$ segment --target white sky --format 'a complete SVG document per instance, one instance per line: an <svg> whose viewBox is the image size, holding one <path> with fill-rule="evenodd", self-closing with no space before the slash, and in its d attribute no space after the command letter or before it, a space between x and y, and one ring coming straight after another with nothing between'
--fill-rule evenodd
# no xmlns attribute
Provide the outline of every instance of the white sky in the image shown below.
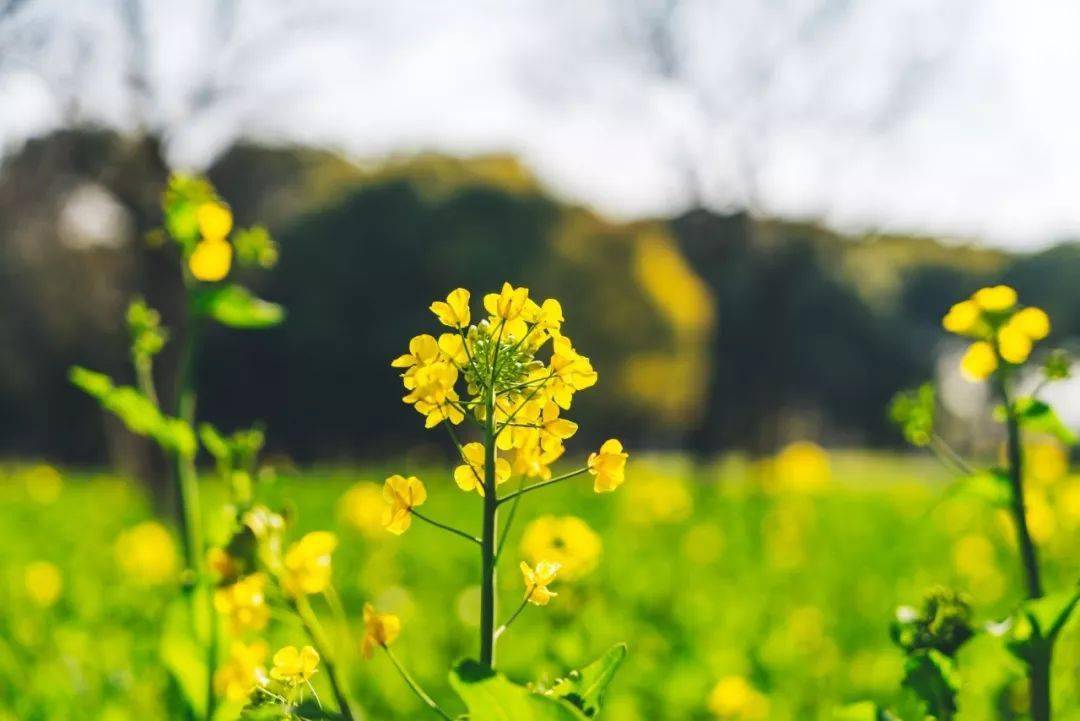
<svg viewBox="0 0 1080 721"><path fill-rule="evenodd" d="M818 217L841 228L880 228L972 237L1015 248L1033 248L1080 233L1080 3L1068 0L1028 3L1004 0L682 0L660 33L648 32L665 0L151 0L142 3L146 63L122 13L137 0L32 0L0 24L0 143L9 153L25 139L76 119L133 130L143 124L165 132L170 159L180 167L203 167L238 137L331 147L359 158L431 148L458 153L516 151L554 191L620 218L677 212L698 196L717 209L750 203L766 213ZM129 88L130 68L143 67L151 93L141 103Z"/></svg>

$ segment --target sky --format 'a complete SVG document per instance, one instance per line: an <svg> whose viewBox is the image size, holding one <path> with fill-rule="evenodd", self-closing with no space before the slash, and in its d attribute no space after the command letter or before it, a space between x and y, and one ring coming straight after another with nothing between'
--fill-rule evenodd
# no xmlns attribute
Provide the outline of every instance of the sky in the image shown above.
<svg viewBox="0 0 1080 721"><path fill-rule="evenodd" d="M26 139L75 122L163 134L170 162L178 168L203 169L238 139L328 147L361 160L428 149L463 154L516 152L553 192L619 219L676 213L694 204L823 221L841 229L929 233L1017 249L1033 249L1080 234L1080 42L1080 3L1063 0L1023 3L1007 0L483 0L23 0L0 0L0 152L13 153Z"/></svg>

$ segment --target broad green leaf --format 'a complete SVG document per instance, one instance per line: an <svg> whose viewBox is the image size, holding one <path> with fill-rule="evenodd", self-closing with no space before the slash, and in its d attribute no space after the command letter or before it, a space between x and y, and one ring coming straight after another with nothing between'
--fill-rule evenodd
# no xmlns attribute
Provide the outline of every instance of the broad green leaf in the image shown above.
<svg viewBox="0 0 1080 721"><path fill-rule="evenodd" d="M581 670L571 672L568 677L557 682L551 689L551 694L568 701L578 708L589 718L596 718L599 714L604 694L627 655L627 644L620 643L612 647L598 659Z"/></svg>
<svg viewBox="0 0 1080 721"><path fill-rule="evenodd" d="M109 376L78 366L73 366L69 372L70 382L76 387L82 390L92 397L100 401L112 390L113 384Z"/></svg>
<svg viewBox="0 0 1080 721"><path fill-rule="evenodd" d="M450 674L450 683L468 708L470 721L586 721L587 717L569 702L550 696L537 694L522 686L512 683L502 675L475 661L467 660L457 665Z"/></svg>
<svg viewBox="0 0 1080 721"><path fill-rule="evenodd" d="M949 719L956 712L956 696L959 689L960 680L953 660L944 654L932 649L910 655L905 664L902 686L911 692L926 705L927 713L939 719Z"/></svg>
<svg viewBox="0 0 1080 721"><path fill-rule="evenodd" d="M1020 423L1023 429L1046 433L1055 437L1066 445L1075 445L1078 441L1078 435L1065 425L1049 405L1042 401L1029 397L1022 397L1015 401L1015 409Z"/></svg>
<svg viewBox="0 0 1080 721"><path fill-rule="evenodd" d="M281 323L284 318L284 309L279 305L262 300L253 295L248 289L238 285L230 285L222 287L215 287L204 291L199 295L196 305L198 312L224 325L240 329L261 329L275 326Z"/></svg>
<svg viewBox="0 0 1080 721"><path fill-rule="evenodd" d="M184 595L174 599L165 610L159 648L159 652L163 665L176 681L189 706L199 718L204 716L207 682L207 672L204 651L193 635L194 624L190 612L191 604L188 596Z"/></svg>

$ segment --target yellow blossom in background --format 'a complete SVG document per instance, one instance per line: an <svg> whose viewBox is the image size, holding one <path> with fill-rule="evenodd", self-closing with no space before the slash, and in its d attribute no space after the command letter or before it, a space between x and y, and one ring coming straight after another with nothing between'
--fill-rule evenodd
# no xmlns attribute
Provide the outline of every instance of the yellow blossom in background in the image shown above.
<svg viewBox="0 0 1080 721"><path fill-rule="evenodd" d="M463 328L469 325L471 317L469 303L471 295L468 290L458 288L448 294L445 302L439 301L433 303L430 308L442 324L452 328Z"/></svg>
<svg viewBox="0 0 1080 721"><path fill-rule="evenodd" d="M273 666L270 672L270 677L287 685L294 686L305 683L316 673L320 658L319 654L312 646L305 646L299 650L294 646L286 646L277 651L273 658Z"/></svg>
<svg viewBox="0 0 1080 721"><path fill-rule="evenodd" d="M721 721L767 721L769 713L768 699L742 676L732 675L721 679L712 690L707 701L708 709Z"/></svg>
<svg viewBox="0 0 1080 721"><path fill-rule="evenodd" d="M998 332L998 348L1002 358L1012 364L1020 364L1026 361L1032 351L1033 345L1032 340L1018 327L1010 320Z"/></svg>
<svg viewBox="0 0 1080 721"><path fill-rule="evenodd" d="M383 496L388 506L384 511L383 520L384 527L392 534L401 535L411 526L412 517L411 512L414 507L418 507L426 501L427 492L425 487L421 480L413 476L407 478L400 475L394 475L386 479L383 489Z"/></svg>
<svg viewBox="0 0 1080 721"><path fill-rule="evenodd" d="M229 208L221 202L213 201L201 204L197 211L197 220L200 233L205 240L224 240L232 230L233 222L233 217Z"/></svg>
<svg viewBox="0 0 1080 721"><path fill-rule="evenodd" d="M192 252L188 262L191 275L202 282L216 282L222 280L228 275L232 262L233 250L231 245L224 239L212 239L200 241Z"/></svg>
<svg viewBox="0 0 1080 721"><path fill-rule="evenodd" d="M1046 440L1024 444L1024 451L1026 467L1026 476L1037 484L1045 486L1061 479L1068 473L1068 454L1058 442L1050 440Z"/></svg>
<svg viewBox="0 0 1080 721"><path fill-rule="evenodd" d="M943 328L950 332L962 335L971 334L977 327L981 319L981 309L977 303L971 300L965 300L953 305L942 321Z"/></svg>
<svg viewBox="0 0 1080 721"><path fill-rule="evenodd" d="M241 701L246 699L255 687L264 683L266 676L265 662L268 652L267 644L261 640L248 644L234 640L230 647L228 660L215 671L214 678L214 687L217 694L231 701Z"/></svg>
<svg viewBox="0 0 1080 721"><path fill-rule="evenodd" d="M114 546L114 554L119 567L129 576L139 582L149 584L159 584L170 580L175 576L177 569L177 561L174 543L171 535L163 525L154 521L145 521L120 534Z"/></svg>
<svg viewBox="0 0 1080 721"><path fill-rule="evenodd" d="M992 346L987 341L978 341L971 344L961 360L961 371L966 379L973 382L985 380L997 369L998 364L996 355Z"/></svg>
<svg viewBox="0 0 1080 721"><path fill-rule="evenodd" d="M784 447L777 455L771 465L771 470L780 488L804 493L818 491L826 487L831 479L831 468L830 459L827 451L815 443L803 440L791 443Z"/></svg>
<svg viewBox="0 0 1080 721"><path fill-rule="evenodd" d="M248 630L257 631L266 627L270 616L270 610L265 598L266 576L262 573L254 573L226 586L217 588L214 595L214 605L217 612L229 619L235 633L241 633Z"/></svg>
<svg viewBox="0 0 1080 721"><path fill-rule="evenodd" d="M378 613L370 603L364 605L363 614L365 629L361 650L364 659L371 659L377 647L387 647L393 643L399 635L401 630L401 622L397 615L386 613Z"/></svg>
<svg viewBox="0 0 1080 721"><path fill-rule="evenodd" d="M464 445L462 449L464 464L457 466L454 472L454 480L460 489L467 492L475 490L480 496L484 495L483 481L485 472L485 449L482 443L472 442ZM510 463L505 458L495 458L496 485L500 485L510 478L512 471Z"/></svg>
<svg viewBox="0 0 1080 721"><path fill-rule="evenodd" d="M999 312L1008 310L1016 304L1018 298L1015 290L1009 286L998 285L996 286L983 288L975 292L972 297L973 301L984 310L992 312Z"/></svg>
<svg viewBox="0 0 1080 721"><path fill-rule="evenodd" d="M46 464L39 464L29 468L22 474L28 495L33 501L42 505L48 505L54 503L60 496L63 486L62 476L56 468Z"/></svg>
<svg viewBox="0 0 1080 721"><path fill-rule="evenodd" d="M670 473L660 473L647 467L643 468L640 462L636 462L634 469L634 482L628 486L621 499L621 516L631 523L637 525L648 526L659 523L676 523L684 521L692 515L694 503L693 496L687 483L681 475Z"/></svg>
<svg viewBox="0 0 1080 721"><path fill-rule="evenodd" d="M224 549L220 547L213 547L208 550L206 555L207 567L220 578L230 582L235 581L240 572L240 566L238 560L233 557Z"/></svg>
<svg viewBox="0 0 1080 721"><path fill-rule="evenodd" d="M1020 310L1010 319L1009 324L1034 341L1042 340L1048 336L1051 328L1050 320L1045 311L1037 307L1031 306Z"/></svg>
<svg viewBox="0 0 1080 721"><path fill-rule="evenodd" d="M1025 493L1025 514L1029 532L1036 543L1045 543L1053 537L1057 528L1056 514L1045 493L1034 488Z"/></svg>
<svg viewBox="0 0 1080 721"><path fill-rule="evenodd" d="M383 519L387 506L383 496L382 488L377 484L369 482L359 482L354 485L343 494L339 505L342 518L350 526L368 538L379 538L384 530Z"/></svg>
<svg viewBox="0 0 1080 721"><path fill-rule="evenodd" d="M597 566L602 550L601 537L581 519L573 516L558 517L547 515L536 519L525 527L521 542L522 554L528 562L534 565L543 560L559 564L562 577L568 581L575 580L591 572Z"/></svg>
<svg viewBox="0 0 1080 721"><path fill-rule="evenodd" d="M338 540L335 534L324 531L317 531L307 534L289 548L284 557L284 570L283 585L288 592L294 595L320 593L328 587L331 581L332 555L338 544Z"/></svg>
<svg viewBox="0 0 1080 721"><path fill-rule="evenodd" d="M553 583L560 569L560 564L556 562L540 561L533 568L527 562L521 562L520 566L526 591L526 601L537 606L545 606L558 594L549 590L548 586Z"/></svg>
<svg viewBox="0 0 1080 721"><path fill-rule="evenodd" d="M609 439L601 447L598 453L590 454L587 465L590 473L594 476L594 489L595 493L611 492L618 488L625 481L625 466L629 455L623 451L622 443L616 439Z"/></svg>
<svg viewBox="0 0 1080 721"><path fill-rule="evenodd" d="M43 608L51 607L59 598L63 588L63 579L58 567L46 561L36 561L26 566L24 573L24 584L28 598L36 605Z"/></svg>
<svg viewBox="0 0 1080 721"><path fill-rule="evenodd" d="M973 533L964 536L957 540L952 549L953 566L958 575L964 578L968 588L984 602L993 602L999 599L1005 591L1006 581L997 564L997 552L991 541L981 534Z"/></svg>

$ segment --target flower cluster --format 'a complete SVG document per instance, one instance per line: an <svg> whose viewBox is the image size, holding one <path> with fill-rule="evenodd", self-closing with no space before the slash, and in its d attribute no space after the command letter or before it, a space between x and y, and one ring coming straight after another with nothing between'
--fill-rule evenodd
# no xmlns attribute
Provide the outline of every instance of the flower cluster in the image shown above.
<svg viewBox="0 0 1080 721"><path fill-rule="evenodd" d="M1002 366L1019 365L1027 361L1036 342L1046 338L1051 329L1048 315L1041 309L1033 306L1019 307L1017 292L1009 286L999 285L979 289L968 299L953 305L943 319L942 324L947 331L973 339L961 362L961 369L966 378L973 381L985 380Z"/></svg>

